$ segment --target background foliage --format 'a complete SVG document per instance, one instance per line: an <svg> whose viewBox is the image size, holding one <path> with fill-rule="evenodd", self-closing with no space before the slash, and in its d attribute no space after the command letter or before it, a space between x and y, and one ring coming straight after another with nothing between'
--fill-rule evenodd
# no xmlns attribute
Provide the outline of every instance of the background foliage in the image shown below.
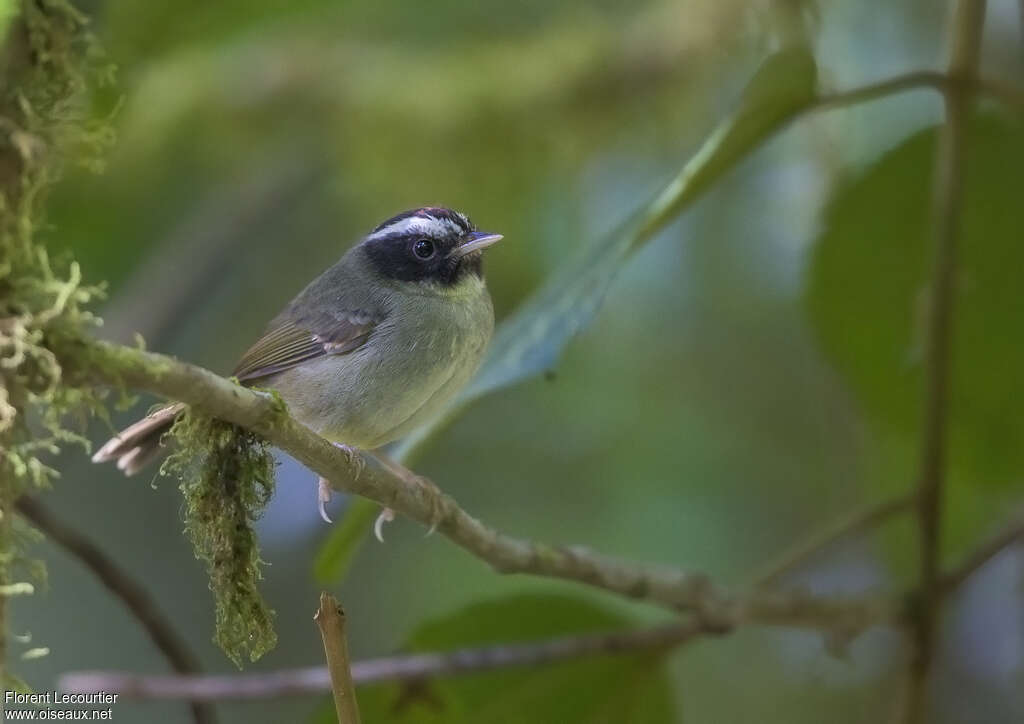
<svg viewBox="0 0 1024 724"><path fill-rule="evenodd" d="M508 238L488 256L488 277L500 319L596 237L606 237L665 184L723 116L768 52L800 31L813 41L821 85L840 88L943 61L943 14L930 2L820 2L794 16L736 0L477 3L273 2L82 3L119 77L91 100L95 119L112 117L119 136L102 175L72 169L51 202L49 242L73 251L86 279L110 281L104 334L125 342L141 331L150 346L224 371L289 297L375 223L403 208L437 202L457 207ZM610 553L710 571L724 581L741 582L800 535L856 505L905 491L913 481L919 367L919 293L925 277L928 191L939 102L922 91L803 120L744 161L622 269L594 321L549 374L479 400L424 452L417 465L473 512L501 529L552 543L588 542ZM567 664L542 680L533 672L508 672L438 687L411 704L421 713L440 700L440 721L456 721L489 685L507 689L507 707L528 706L538 721L603 721L591 715L630 711L630 721L874 721L888 712L903 654L894 637L875 632L857 640L845 660L832 658L819 638L792 632L754 630L688 647L665 659ZM972 125L956 345L949 555L1006 518L1021 499L1021 302L1012 282L1020 267L1021 121L987 108ZM495 641L657 620L664 614L554 582L497 576L438 537L402 522L389 526L386 545L362 545L337 593L347 609L354 655ZM126 480L68 450L53 507L96 537L154 591L212 671L233 667L210 641L214 615L204 570L181 533L181 497L171 480ZM976 578L951 607L936 688L945 721L1019 721L1024 715L1024 629L1020 553L1007 552ZM56 550L44 549L53 582L45 596L13 603L14 622L53 652L18 669L39 690L68 669L120 668L160 672L165 666L141 631L90 577ZM260 522L265 594L277 615L278 647L254 669L307 665L320 660L312 560L330 531L316 516L314 476L284 459L272 505ZM859 541L816 562L794 581L818 591L860 591L909 583L910 527L894 523L876 543ZM1023 67L1014 2L990 2L984 73L1019 79ZM294 721L315 713L317 700L286 699L221 707L224 721ZM180 704L123 704L116 714L129 721L187 721ZM559 693L612 696L604 707L570 712L541 690L546 682ZM396 693L382 688L366 694L367 721L388 721Z"/></svg>

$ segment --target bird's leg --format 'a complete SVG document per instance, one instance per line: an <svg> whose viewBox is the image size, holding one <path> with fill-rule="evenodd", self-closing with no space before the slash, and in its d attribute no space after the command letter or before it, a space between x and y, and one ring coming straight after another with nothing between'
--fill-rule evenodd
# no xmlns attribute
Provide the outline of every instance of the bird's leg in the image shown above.
<svg viewBox="0 0 1024 724"><path fill-rule="evenodd" d="M332 490L329 481L325 478L319 475L318 480L318 508L321 518L328 523L334 523L326 513L325 504L330 501L332 495ZM355 477L357 479L365 463L354 448L334 441L333 445L343 451L348 459L349 463L356 466Z"/></svg>

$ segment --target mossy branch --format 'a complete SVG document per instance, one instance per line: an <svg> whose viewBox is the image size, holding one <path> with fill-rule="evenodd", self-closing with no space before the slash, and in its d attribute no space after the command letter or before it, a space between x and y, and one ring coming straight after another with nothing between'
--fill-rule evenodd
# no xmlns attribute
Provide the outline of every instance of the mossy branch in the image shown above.
<svg viewBox="0 0 1024 724"><path fill-rule="evenodd" d="M32 585L18 578L41 573L41 564L24 556L26 536L33 537L26 524L14 515L14 503L24 491L47 485L57 473L40 459L68 442L87 443L78 433L64 425L71 415L104 414L95 390L64 385L62 371L50 349L51 341L80 336L96 320L85 307L102 290L82 284L78 267L72 262L52 261L34 235L43 222L42 206L46 192L68 163L89 163L109 136L80 113L82 92L110 70L98 64L98 52L86 28L86 19L66 0L23 0L0 27L0 205L0 680L9 688L17 679L7 670L6 597L31 591Z"/></svg>
<svg viewBox="0 0 1024 724"><path fill-rule="evenodd" d="M243 387L208 370L162 355L103 342L80 341L55 351L70 379L79 384L87 381L144 390L189 404L198 412L253 432L330 481L336 490L368 498L436 530L464 549L504 573L525 573L579 582L626 597L693 614L711 628L728 629L745 622L805 627L851 636L873 625L900 621L903 602L881 598L813 596L801 591L784 592L757 590L741 596L732 594L703 574L672 567L618 560L580 547L554 547L507 536L487 526L467 513L451 498L410 471L362 452L353 459L291 417L277 396Z"/></svg>

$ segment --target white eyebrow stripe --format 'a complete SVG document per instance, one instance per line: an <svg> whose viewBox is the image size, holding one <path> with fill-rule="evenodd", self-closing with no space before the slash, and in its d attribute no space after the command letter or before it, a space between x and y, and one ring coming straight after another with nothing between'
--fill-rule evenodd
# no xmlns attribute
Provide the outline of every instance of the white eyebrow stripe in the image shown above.
<svg viewBox="0 0 1024 724"><path fill-rule="evenodd" d="M367 237L369 241L396 234L419 233L435 238L445 236L452 232L461 234L462 230L455 222L448 219L425 216L412 216L401 219L378 230Z"/></svg>

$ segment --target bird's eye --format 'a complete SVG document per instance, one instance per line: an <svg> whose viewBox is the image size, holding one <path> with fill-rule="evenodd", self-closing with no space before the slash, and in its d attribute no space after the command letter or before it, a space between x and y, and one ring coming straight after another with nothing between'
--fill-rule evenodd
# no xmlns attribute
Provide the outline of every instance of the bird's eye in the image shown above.
<svg viewBox="0 0 1024 724"><path fill-rule="evenodd" d="M412 249L415 256L422 260L430 259L435 253L435 246L429 239L420 239L414 242Z"/></svg>

